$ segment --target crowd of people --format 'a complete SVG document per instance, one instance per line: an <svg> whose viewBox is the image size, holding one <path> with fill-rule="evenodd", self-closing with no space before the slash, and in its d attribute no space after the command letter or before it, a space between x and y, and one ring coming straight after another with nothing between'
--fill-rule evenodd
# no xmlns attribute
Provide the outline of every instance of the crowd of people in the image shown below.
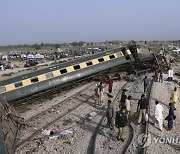
<svg viewBox="0 0 180 154"><path fill-rule="evenodd" d="M126 127L131 121L130 122L131 104L132 97L131 95L127 96L126 94L126 90L125 88L122 92L120 101L119 102L119 111L115 112L111 99L108 100L108 105L107 112L106 117L107 115L107 127L109 127L112 131L115 125L118 129L117 138L118 142L120 139L123 143L124 141L125 132ZM146 75L142 80L142 83L144 86L143 92L140 99L137 104L137 114L138 116L137 121L137 125L139 125L143 123L149 122L149 102L146 96L149 90L150 81ZM177 87L175 87L171 94L169 106L169 111L168 116L164 119L168 121L168 125L167 126L168 130L172 130L174 121L176 119L175 112L179 96L178 92ZM163 129L163 107L160 102L156 100L155 102L155 106L154 115L152 118L153 124L158 127L161 132ZM100 84L96 85L95 92L95 104L98 105L102 105L103 101L103 97L104 89L101 81ZM163 82L163 74L162 70L158 71L156 69L154 78L156 82ZM109 77L108 84L108 90L109 94L113 93L113 81L112 77Z"/></svg>

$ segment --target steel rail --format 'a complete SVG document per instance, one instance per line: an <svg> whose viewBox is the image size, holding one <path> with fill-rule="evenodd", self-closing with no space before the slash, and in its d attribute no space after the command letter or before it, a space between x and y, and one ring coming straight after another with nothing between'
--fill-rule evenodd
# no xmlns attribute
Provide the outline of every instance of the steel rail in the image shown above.
<svg viewBox="0 0 180 154"><path fill-rule="evenodd" d="M66 112L54 119L50 122L45 125L41 128L32 133L32 135L31 135L25 139L23 140L15 146L15 150L16 149L18 148L26 145L28 141L32 140L35 136L39 135L42 131L42 129L46 129L55 123L59 120L63 118L67 115L72 112L76 109L78 108L85 103L95 95L92 95L90 96L84 101L80 103L74 107L70 109L69 108L67 112ZM79 95L80 93L84 91L84 89L87 89L87 87L83 89L79 92L73 95L67 99L61 102L50 108L35 116L30 119L32 119L42 115L43 114L47 112L53 108L61 103L65 103L69 101L68 100L74 97ZM88 87L92 86L94 83L88 86Z"/></svg>
<svg viewBox="0 0 180 154"><path fill-rule="evenodd" d="M102 117L96 127L94 132L91 137L89 145L87 151L88 154L95 154L96 140L97 135L99 131L100 127L101 126L104 119L106 115L106 112L102 112L103 116L102 114ZM127 85L127 81L119 90L116 96L112 102L113 103L115 103L120 95L122 91L125 87Z"/></svg>

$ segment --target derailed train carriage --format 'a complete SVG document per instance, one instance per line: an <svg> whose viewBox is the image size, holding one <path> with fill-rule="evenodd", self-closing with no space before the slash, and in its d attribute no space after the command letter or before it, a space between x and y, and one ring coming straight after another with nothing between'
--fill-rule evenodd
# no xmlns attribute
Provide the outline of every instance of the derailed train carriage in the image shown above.
<svg viewBox="0 0 180 154"><path fill-rule="evenodd" d="M80 79L85 77L102 71L111 68L124 64L136 61L155 58L154 57L152 53L139 52L141 51L138 49L130 49L130 50L124 47L120 47L122 48L119 48L91 55L70 61L63 63L50 67L43 69L35 71L34 72L22 75L9 79L0 82L0 94L8 101L12 101L43 91L54 87L60 85Z"/></svg>

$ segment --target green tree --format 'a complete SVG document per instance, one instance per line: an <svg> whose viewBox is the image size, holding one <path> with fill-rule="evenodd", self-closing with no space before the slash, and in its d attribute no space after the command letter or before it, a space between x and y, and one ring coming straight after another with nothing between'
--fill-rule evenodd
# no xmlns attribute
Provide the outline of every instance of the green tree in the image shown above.
<svg viewBox="0 0 180 154"><path fill-rule="evenodd" d="M36 50L40 50L41 49L41 45L35 44L34 43L34 47Z"/></svg>
<svg viewBox="0 0 180 154"><path fill-rule="evenodd" d="M78 46L83 46L84 42L80 41L78 44Z"/></svg>
<svg viewBox="0 0 180 154"><path fill-rule="evenodd" d="M55 44L54 47L56 49L60 48L60 45L59 44Z"/></svg>
<svg viewBox="0 0 180 154"><path fill-rule="evenodd" d="M78 43L76 42L72 42L71 45L74 46L78 46Z"/></svg>

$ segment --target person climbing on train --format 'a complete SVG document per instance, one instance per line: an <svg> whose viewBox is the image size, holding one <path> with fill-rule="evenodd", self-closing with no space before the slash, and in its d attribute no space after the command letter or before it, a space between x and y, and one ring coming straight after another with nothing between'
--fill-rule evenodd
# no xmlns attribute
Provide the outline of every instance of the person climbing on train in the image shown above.
<svg viewBox="0 0 180 154"><path fill-rule="evenodd" d="M148 80L147 76L145 76L142 81L143 84L144 82L144 93L147 93L148 92L149 84L149 78Z"/></svg>
<svg viewBox="0 0 180 154"><path fill-rule="evenodd" d="M141 98L138 102L137 109L138 114L139 112L138 123L139 125L142 119L143 116L143 119L145 115L148 111L148 109L149 103L144 94L143 95L142 93Z"/></svg>
<svg viewBox="0 0 180 154"><path fill-rule="evenodd" d="M155 101L156 106L155 107L155 121L156 119L155 123L155 125L157 121L160 130L162 131L163 127L163 108L161 104L160 105L158 101Z"/></svg>
<svg viewBox="0 0 180 154"><path fill-rule="evenodd" d="M104 91L103 84L104 83L100 82L99 87L99 104L102 105L103 101L103 97Z"/></svg>
<svg viewBox="0 0 180 154"><path fill-rule="evenodd" d="M171 94L171 95L170 99L173 105L174 109L175 110L176 110L177 104L179 98L179 94L177 88L178 87L175 87Z"/></svg>
<svg viewBox="0 0 180 154"><path fill-rule="evenodd" d="M125 113L126 113L126 112L125 108L121 108L121 110L116 113L115 122L116 126L119 130L118 131L117 138L118 142L120 139L123 143L124 141L125 132L126 130L125 129L127 125L127 121L128 123L127 118L127 117Z"/></svg>
<svg viewBox="0 0 180 154"><path fill-rule="evenodd" d="M125 93L126 91L127 90L123 90L123 92L122 92L120 101L119 108L120 110L123 106L125 109L125 101L127 97Z"/></svg>
<svg viewBox="0 0 180 154"><path fill-rule="evenodd" d="M174 111L173 104L171 103L169 103L169 111L168 116L164 119L168 121L168 130L172 130L174 121L176 118L175 113L174 115Z"/></svg>
<svg viewBox="0 0 180 154"><path fill-rule="evenodd" d="M113 129L113 122L114 112L114 108L111 100L108 100L108 107L106 117L107 115L107 127L110 127L108 128Z"/></svg>
<svg viewBox="0 0 180 154"><path fill-rule="evenodd" d="M132 96L129 95L126 99L125 101L126 111L126 115L129 122L129 117L131 108L131 104L130 100L132 99Z"/></svg>
<svg viewBox="0 0 180 154"><path fill-rule="evenodd" d="M113 80L111 76L110 76L108 81L109 87L108 89L109 93L112 93L113 84Z"/></svg>
<svg viewBox="0 0 180 154"><path fill-rule="evenodd" d="M99 91L99 87L97 83L96 86L94 90L95 94L94 95L95 105L98 105L99 103L99 98L100 96Z"/></svg>

